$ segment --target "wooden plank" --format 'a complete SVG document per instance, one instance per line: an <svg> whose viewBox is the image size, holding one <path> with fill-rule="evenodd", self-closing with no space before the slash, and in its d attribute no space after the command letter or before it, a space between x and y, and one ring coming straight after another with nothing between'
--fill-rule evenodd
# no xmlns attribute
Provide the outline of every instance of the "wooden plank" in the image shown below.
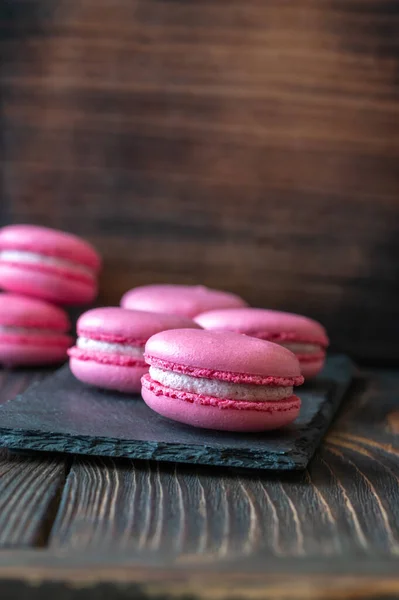
<svg viewBox="0 0 399 600"><path fill-rule="evenodd" d="M299 575L294 578L288 574L280 579L274 577L267 580L254 582L250 579L247 584L240 585L235 582L217 580L211 583L204 583L201 577L194 581L185 582L153 581L153 573L149 573L147 582L124 582L117 585L110 583L97 583L89 586L70 582L47 581L38 585L20 580L0 581L0 591L8 597L20 600L52 600L55 596L67 600L97 600L103 598L109 600L128 600L135 598L152 600L154 596L158 600L181 599L187 597L194 600L226 600L251 597L255 600L321 600L328 600L361 598L363 600L396 600L399 588L397 579L394 575L388 578L360 577L337 578L323 576L319 578L307 577Z"/></svg>
<svg viewBox="0 0 399 600"><path fill-rule="evenodd" d="M397 34L399 14L394 1L360 0L234 1L226 12L225 2L137 1L133 3L91 0L50 2L15 0L3 15L1 25L1 94L2 170L0 222L34 222L70 230L88 237L105 255L101 303L115 305L128 287L157 281L198 282L239 292L252 304L302 312L320 319L329 328L334 346L361 359L399 360L399 350L392 324L399 322L397 295L399 118L396 67L399 52Z"/></svg>
<svg viewBox="0 0 399 600"><path fill-rule="evenodd" d="M336 555L343 552L358 552L363 549L340 522L341 518L349 519L343 503L330 508L316 485L309 486L309 476L289 478L241 475L219 471L179 467L167 469L164 465L140 463L126 463L118 466L108 460L77 459L73 465L50 539L50 546L55 549L78 550L105 550L110 547L136 549L154 553L164 559L172 556L178 561L197 560L202 564L264 553L277 556Z"/></svg>
<svg viewBox="0 0 399 600"><path fill-rule="evenodd" d="M260 572L248 572L236 565L233 570L229 564L229 572L219 566L216 570L212 567L197 569L144 567L132 561L130 556L117 556L116 566L110 566L109 557L92 557L85 555L72 555L60 557L52 555L40 556L38 552L29 556L0 557L0 591L13 592L19 599L53 598L55 593L66 599L97 598L101 597L118 600L134 597L163 599L188 597L198 599L252 598L265 600L278 598L303 600L324 598L330 600L338 598L393 599L398 592L399 586L396 564L388 560L354 562L352 573L348 573L348 563L334 563L323 561L323 565L314 561L269 560Z"/></svg>
<svg viewBox="0 0 399 600"><path fill-rule="evenodd" d="M399 516L396 499L399 492L398 477L386 466L377 476L370 464L355 466L345 454L335 460L335 449L333 455L323 452L315 458L309 472L300 477L279 479L212 472L197 468L195 473L182 467L169 471L163 466L132 464L116 465L109 461L79 459L74 463L50 540L51 547L75 550L116 547L144 549L164 556L174 556L178 561L196 558L201 562L218 561L237 556L255 556L262 552L272 555L296 557L321 555L326 557L381 552L396 555L399 549L397 525Z"/></svg>
<svg viewBox="0 0 399 600"><path fill-rule="evenodd" d="M102 554L79 553L63 554L36 551L32 552L0 553L0 592L14 595L22 600L31 600L53 598L55 593L68 600L103 598L119 600L135 597L164 599L188 597L202 599L253 598L257 600L293 599L300 600L318 600L323 597L327 600L362 598L393 600L397 595L399 587L397 560L387 557L363 559L356 558L349 564L347 560L306 560L269 558L257 564L257 568L248 568L248 563L244 560L198 566L188 565L158 565L153 560L144 565L139 555L130 552Z"/></svg>
<svg viewBox="0 0 399 600"><path fill-rule="evenodd" d="M399 507L397 501L399 493L399 460L398 437L387 426L390 413L394 410L399 387L399 372L374 371L365 373L352 394L322 447L305 473L291 476L240 473L230 470L209 471L203 468L170 467L153 464L76 459L69 475L50 540L51 548L75 551L104 550L111 547L153 553L162 561L195 561L200 564L221 563L226 560L276 556L289 557L347 557L350 562L353 556L397 556L399 552Z"/></svg>
<svg viewBox="0 0 399 600"><path fill-rule="evenodd" d="M41 546L46 543L49 529L57 509L60 493L65 480L65 459L32 458L26 455L8 455L5 451L1 451L0 458L0 548L10 547Z"/></svg>

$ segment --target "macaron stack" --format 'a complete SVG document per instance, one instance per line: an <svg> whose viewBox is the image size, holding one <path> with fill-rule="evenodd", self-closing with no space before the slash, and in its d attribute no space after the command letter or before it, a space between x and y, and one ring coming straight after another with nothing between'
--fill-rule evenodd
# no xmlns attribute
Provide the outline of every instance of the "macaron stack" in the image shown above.
<svg viewBox="0 0 399 600"><path fill-rule="evenodd" d="M302 316L248 307L243 299L233 294L200 286L168 285L159 284L135 288L125 293L121 300L121 308L113 307L92 310L82 315L78 322L78 341L69 351L71 370L78 379L87 384L128 393L141 392L144 400L151 409L166 418L196 427L241 432L263 431L280 428L293 422L298 416L301 402L294 392L294 387L303 384L304 376L313 377L323 366L328 339L325 330L319 323Z"/></svg>
<svg viewBox="0 0 399 600"><path fill-rule="evenodd" d="M97 295L97 276L100 269L101 261L99 256L93 247L85 241L71 234L38 226L26 225L13 225L5 227L0 230L0 287L6 290L62 305L78 305L91 303Z"/></svg>
<svg viewBox="0 0 399 600"><path fill-rule="evenodd" d="M235 431L262 431L279 428L292 422L299 415L300 399L293 393L293 388L322 371L329 342L325 329L318 322L303 316L279 311L251 308L239 297L227 292L212 290L202 286L150 285L131 289L122 297L121 304L124 308L182 315L192 318L204 330L183 329L160 332L149 339L145 347L144 358L150 367L149 372L142 376L142 397L150 408L167 418L198 427Z"/></svg>
<svg viewBox="0 0 399 600"><path fill-rule="evenodd" d="M68 315L59 305L78 305L91 303L96 297L98 285L97 279L101 264L100 257L93 247L85 241L71 234L38 226L26 225L12 225L0 228L0 286L5 292L0 295L0 364L11 365L37 365L60 362L66 358L66 351L73 341L66 334L70 327ZM6 314L6 305L15 307Z"/></svg>

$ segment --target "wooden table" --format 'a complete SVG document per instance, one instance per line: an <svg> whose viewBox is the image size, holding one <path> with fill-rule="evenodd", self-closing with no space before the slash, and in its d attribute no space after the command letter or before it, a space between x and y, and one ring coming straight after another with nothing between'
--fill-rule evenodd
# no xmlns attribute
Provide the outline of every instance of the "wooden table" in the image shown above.
<svg viewBox="0 0 399 600"><path fill-rule="evenodd" d="M288 475L264 474L150 463L61 456L12 454L4 450L0 456L0 598L68 599L177 598L231 599L296 598L394 598L399 596L399 404L399 372L375 369L359 371L349 396L334 425L306 472ZM49 371L0 372L0 402L4 402Z"/></svg>

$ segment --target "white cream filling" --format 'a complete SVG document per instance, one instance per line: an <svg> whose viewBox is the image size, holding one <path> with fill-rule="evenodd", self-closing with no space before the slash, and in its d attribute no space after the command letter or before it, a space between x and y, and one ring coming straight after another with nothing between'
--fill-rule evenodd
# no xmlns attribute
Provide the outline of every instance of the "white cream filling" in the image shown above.
<svg viewBox="0 0 399 600"><path fill-rule="evenodd" d="M320 345L310 343L292 342L276 342L280 345L288 349L294 353L301 354L312 354L318 352L322 349Z"/></svg>
<svg viewBox="0 0 399 600"><path fill-rule="evenodd" d="M144 354L144 347L133 346L117 343L111 343L99 340L95 340L84 337L78 337L76 344L77 347L83 350L95 351L116 354L114 353L140 358L144 360L143 356Z"/></svg>
<svg viewBox="0 0 399 600"><path fill-rule="evenodd" d="M43 254L17 250L4 250L0 252L0 261L27 264L35 264L46 265L63 268L67 268L72 271L84 274L94 278L95 274L89 267L75 263L66 259L43 255Z"/></svg>
<svg viewBox="0 0 399 600"><path fill-rule="evenodd" d="M0 333L6 333L24 335L43 335L41 334L58 336L64 332L41 328L37 328L19 327L0 325Z"/></svg>
<svg viewBox="0 0 399 600"><path fill-rule="evenodd" d="M170 388L187 392L220 398L245 401L277 401L292 396L293 392L293 387L262 386L251 384L239 384L209 379L192 377L188 375L165 370L151 366L149 372L151 378L157 382Z"/></svg>

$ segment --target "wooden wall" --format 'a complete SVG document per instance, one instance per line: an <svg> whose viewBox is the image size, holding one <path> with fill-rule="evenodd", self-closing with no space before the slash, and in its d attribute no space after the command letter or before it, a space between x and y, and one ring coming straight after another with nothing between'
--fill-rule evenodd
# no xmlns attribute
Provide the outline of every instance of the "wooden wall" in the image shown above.
<svg viewBox="0 0 399 600"><path fill-rule="evenodd" d="M392 0L15 0L0 0L1 70L1 178L0 222L36 222L83 234L96 244L106 258L100 301L115 304L128 287L155 281L198 282L239 292L254 304L299 311L320 319L329 329L335 346L363 359L399 359L399 236L399 3Z"/></svg>

